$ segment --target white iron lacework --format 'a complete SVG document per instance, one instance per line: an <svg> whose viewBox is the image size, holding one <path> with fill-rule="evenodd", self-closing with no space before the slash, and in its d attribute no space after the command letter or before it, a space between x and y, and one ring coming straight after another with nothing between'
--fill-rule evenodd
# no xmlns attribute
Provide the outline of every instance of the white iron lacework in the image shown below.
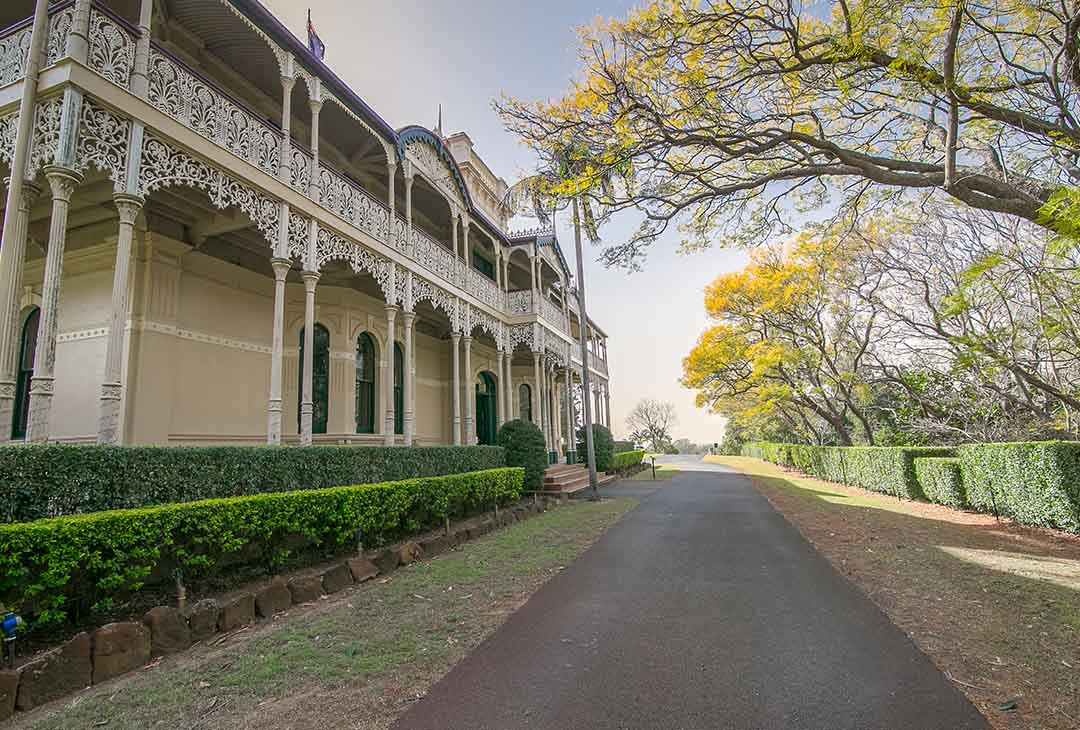
<svg viewBox="0 0 1080 730"><path fill-rule="evenodd" d="M478 309L472 308L470 327L470 332L478 328L489 333L492 338L499 342L499 334L500 324L493 316L489 315Z"/></svg>
<svg viewBox="0 0 1080 730"><path fill-rule="evenodd" d="M89 98L84 98L80 115L79 137L77 141L75 167L79 172L83 172L91 166L108 173L117 191L123 191L125 184L127 155L131 122L97 105Z"/></svg>
<svg viewBox="0 0 1080 730"><path fill-rule="evenodd" d="M500 311L504 310L503 301L503 293L495 283L480 271L470 268L466 284L466 290L480 301L495 309Z"/></svg>
<svg viewBox="0 0 1080 730"><path fill-rule="evenodd" d="M509 350L512 351L519 346L526 346L530 349L533 349L534 341L534 329L532 324L522 324L509 327Z"/></svg>
<svg viewBox="0 0 1080 730"><path fill-rule="evenodd" d="M528 314L532 312L532 292L529 290L521 290L519 291L512 291L508 293L506 310L508 314Z"/></svg>
<svg viewBox="0 0 1080 730"><path fill-rule="evenodd" d="M447 281L454 281L456 263L454 255L450 251L426 234L422 232L414 224L413 229L413 258L426 269Z"/></svg>
<svg viewBox="0 0 1080 730"><path fill-rule="evenodd" d="M394 303L404 307L406 304L407 291L408 287L407 280L409 275L406 269L402 268L391 262L391 266L395 269L395 274L392 278L394 295Z"/></svg>
<svg viewBox="0 0 1080 730"><path fill-rule="evenodd" d="M406 155L426 177L453 200L463 205L464 201L453 171L447 162L441 158L436 149L427 140L417 139L406 144Z"/></svg>
<svg viewBox="0 0 1080 730"><path fill-rule="evenodd" d="M413 308L422 301L428 301L435 309L441 309L453 322L454 316L454 301L452 296L442 288L419 276L414 273L412 290L413 298Z"/></svg>
<svg viewBox="0 0 1080 730"><path fill-rule="evenodd" d="M148 70L148 101L162 112L274 177L278 174L282 137L278 131L237 104L222 95L212 86L187 70L159 50L151 49Z"/></svg>
<svg viewBox="0 0 1080 730"><path fill-rule="evenodd" d="M24 76L28 57L32 31L32 26L27 26L0 39L0 86L4 86L20 79Z"/></svg>
<svg viewBox="0 0 1080 730"><path fill-rule="evenodd" d="M290 185L305 195L308 193L311 173L312 159L306 152L293 146L291 149L290 166Z"/></svg>
<svg viewBox="0 0 1080 730"><path fill-rule="evenodd" d="M263 234L272 247L276 244L280 212L280 205L277 201L232 178L208 164L148 133L144 138L137 190L139 194L145 196L155 190L176 185L187 185L201 189L207 193L215 207L222 209L234 206L243 211Z"/></svg>
<svg viewBox="0 0 1080 730"><path fill-rule="evenodd" d="M74 8L70 6L59 12L54 14L50 18L49 35L47 41L45 66L52 65L65 55L67 39L70 31L74 16Z"/></svg>
<svg viewBox="0 0 1080 730"><path fill-rule="evenodd" d="M95 9L91 9L90 17L88 65L107 79L124 88L128 88L134 63L135 41L127 31L109 17Z"/></svg>
<svg viewBox="0 0 1080 730"><path fill-rule="evenodd" d="M30 156L27 168L27 178L33 178L40 169L54 160L58 149L63 101L61 96L55 96L37 103Z"/></svg>
<svg viewBox="0 0 1080 730"><path fill-rule="evenodd" d="M563 332L569 332L569 324L567 319L561 309L546 297L541 297L540 302L540 315L553 324L558 325Z"/></svg>
<svg viewBox="0 0 1080 730"><path fill-rule="evenodd" d="M348 263L354 272L358 274L366 272L371 275L382 290L387 304L396 304L391 283L392 262L379 256L360 244L352 241L328 229L319 227L317 241L317 265L320 270L327 261L342 260Z"/></svg>
<svg viewBox="0 0 1080 730"><path fill-rule="evenodd" d="M320 164L319 180L322 205L356 227L380 241L386 241L386 227L389 216L388 208L365 190L327 166Z"/></svg>
<svg viewBox="0 0 1080 730"><path fill-rule="evenodd" d="M288 255L306 265L309 234L309 220L290 209L288 225Z"/></svg>
<svg viewBox="0 0 1080 730"><path fill-rule="evenodd" d="M16 138L19 115L18 110L3 117L0 117L0 159L6 160L10 164L13 158Z"/></svg>
<svg viewBox="0 0 1080 730"><path fill-rule="evenodd" d="M561 338L556 337L546 331L543 332L544 348L545 354L561 366L565 365L566 360L565 355L566 350L565 343Z"/></svg>

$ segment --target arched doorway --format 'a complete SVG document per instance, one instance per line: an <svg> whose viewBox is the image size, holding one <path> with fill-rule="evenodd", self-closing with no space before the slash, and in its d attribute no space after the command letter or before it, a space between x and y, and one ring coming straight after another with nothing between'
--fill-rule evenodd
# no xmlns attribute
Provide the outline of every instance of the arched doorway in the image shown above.
<svg viewBox="0 0 1080 730"><path fill-rule="evenodd" d="M404 399L403 394L404 372L404 354L403 349L400 343L394 342L394 349L394 430L395 434L403 434L404 414Z"/></svg>
<svg viewBox="0 0 1080 730"><path fill-rule="evenodd" d="M31 379L34 371L34 362L40 317L40 309L34 306L26 317L22 328L19 355L16 389L16 398L13 416L12 431L12 439L25 439L28 421Z"/></svg>
<svg viewBox="0 0 1080 730"><path fill-rule="evenodd" d="M313 359L312 397L313 403L312 434L326 434L328 415L329 371L329 331L320 323L316 323L313 335ZM303 365L305 353L305 333L303 328L300 329L299 352L300 359L298 397L298 430L302 430L303 372Z"/></svg>
<svg viewBox="0 0 1080 730"><path fill-rule="evenodd" d="M519 416L520 420L533 422L532 409L532 405L531 388L528 384L522 383L519 387Z"/></svg>
<svg viewBox="0 0 1080 730"><path fill-rule="evenodd" d="M369 333L365 332L360 334L357 340L355 383L356 387L355 404L355 412L356 432L363 434L375 434L376 392L376 352L374 339Z"/></svg>
<svg viewBox="0 0 1080 730"><path fill-rule="evenodd" d="M476 421L476 433L478 443L482 445L493 445L496 439L497 423L497 410L496 383L494 375L489 372L481 372L479 380L475 385Z"/></svg>

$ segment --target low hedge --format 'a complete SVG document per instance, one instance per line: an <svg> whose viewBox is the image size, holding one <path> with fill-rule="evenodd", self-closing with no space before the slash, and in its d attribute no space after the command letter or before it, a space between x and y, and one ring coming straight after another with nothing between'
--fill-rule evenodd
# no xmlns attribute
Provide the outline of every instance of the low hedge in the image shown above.
<svg viewBox="0 0 1080 730"><path fill-rule="evenodd" d="M8 493L0 495L0 521L13 522L115 509L125 509L197 500L388 481L482 470L506 466L504 450L496 446L436 447L326 446L303 448L258 446L254 447L148 447L47 444L0 446L0 488Z"/></svg>
<svg viewBox="0 0 1080 730"><path fill-rule="evenodd" d="M914 462L915 458L955 456L955 449L940 447L835 447L763 442L744 444L742 455L760 458L826 480L910 499L924 498L916 476Z"/></svg>
<svg viewBox="0 0 1080 730"><path fill-rule="evenodd" d="M962 509L967 506L961 474L961 463L959 458L941 457L922 457L914 460L916 478L926 498L932 502Z"/></svg>
<svg viewBox="0 0 1080 730"><path fill-rule="evenodd" d="M975 509L1007 516L1026 524L1049 527L1080 533L1080 442L1051 442L995 443L961 447L959 451L964 484L969 504Z"/></svg>
<svg viewBox="0 0 1080 730"><path fill-rule="evenodd" d="M615 453L613 457L613 463L612 470L619 472L625 471L641 464L645 454L645 450L632 450Z"/></svg>
<svg viewBox="0 0 1080 730"><path fill-rule="evenodd" d="M422 529L438 526L446 519L520 499L524 472L521 468L501 468L470 473L373 484L263 494L53 518L24 523L0 525L0 604L21 611L36 629L79 619L96 610L107 610L149 582L166 581L174 569L180 569L186 582L220 577L244 564L264 565L269 570L288 562L291 553L302 548L337 552L355 546L359 529L366 545L378 544Z"/></svg>

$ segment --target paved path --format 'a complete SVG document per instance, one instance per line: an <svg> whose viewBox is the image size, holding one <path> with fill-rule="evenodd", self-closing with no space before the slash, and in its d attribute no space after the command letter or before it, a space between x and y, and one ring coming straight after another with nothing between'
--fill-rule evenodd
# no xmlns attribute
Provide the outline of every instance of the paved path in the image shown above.
<svg viewBox="0 0 1080 730"><path fill-rule="evenodd" d="M578 560L544 586L490 638L431 689L395 726L399 730L720 730L844 730L957 730L988 727L976 710L884 615L838 573L739 475L683 457L679 466L694 469L657 488L633 482L612 488L612 493L635 491L642 502Z"/></svg>

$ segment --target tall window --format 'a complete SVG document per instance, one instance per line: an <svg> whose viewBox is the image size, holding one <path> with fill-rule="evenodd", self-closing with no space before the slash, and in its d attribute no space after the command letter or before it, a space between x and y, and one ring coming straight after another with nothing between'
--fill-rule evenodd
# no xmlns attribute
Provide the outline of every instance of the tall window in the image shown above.
<svg viewBox="0 0 1080 730"><path fill-rule="evenodd" d="M34 361L40 316L40 308L34 307L26 318L22 329L16 388L16 399L13 417L12 430L12 439L18 439L25 438L27 427L31 380L34 369Z"/></svg>
<svg viewBox="0 0 1080 730"><path fill-rule="evenodd" d="M376 379L375 347L373 339L369 333L365 332L359 335L357 342L355 383L356 387L355 408L356 432L370 434L375 433L376 386Z"/></svg>
<svg viewBox="0 0 1080 730"><path fill-rule="evenodd" d="M313 334L313 368L312 391L313 409L312 434L325 434L327 429L328 410L329 374L329 331L320 323L316 323ZM305 345L304 328L300 332L299 352L300 356L298 399L298 430L302 429L303 373L304 351Z"/></svg>
<svg viewBox="0 0 1080 730"><path fill-rule="evenodd" d="M403 426L404 420L403 416L404 408L403 386L404 380L404 368L405 366L403 349L399 343L395 341L394 346L394 428L396 434L403 434Z"/></svg>
<svg viewBox="0 0 1080 730"><path fill-rule="evenodd" d="M482 256L478 251L474 249L472 255L472 263L474 268L493 280L495 279L495 273L494 264Z"/></svg>
<svg viewBox="0 0 1080 730"><path fill-rule="evenodd" d="M531 387L524 383L519 386L519 408L520 420L533 422L531 392Z"/></svg>
<svg viewBox="0 0 1080 730"><path fill-rule="evenodd" d="M477 438L479 444L490 445L495 443L497 427L497 412L496 383L494 375L489 372L481 372L479 382L475 384L476 395L475 399Z"/></svg>

